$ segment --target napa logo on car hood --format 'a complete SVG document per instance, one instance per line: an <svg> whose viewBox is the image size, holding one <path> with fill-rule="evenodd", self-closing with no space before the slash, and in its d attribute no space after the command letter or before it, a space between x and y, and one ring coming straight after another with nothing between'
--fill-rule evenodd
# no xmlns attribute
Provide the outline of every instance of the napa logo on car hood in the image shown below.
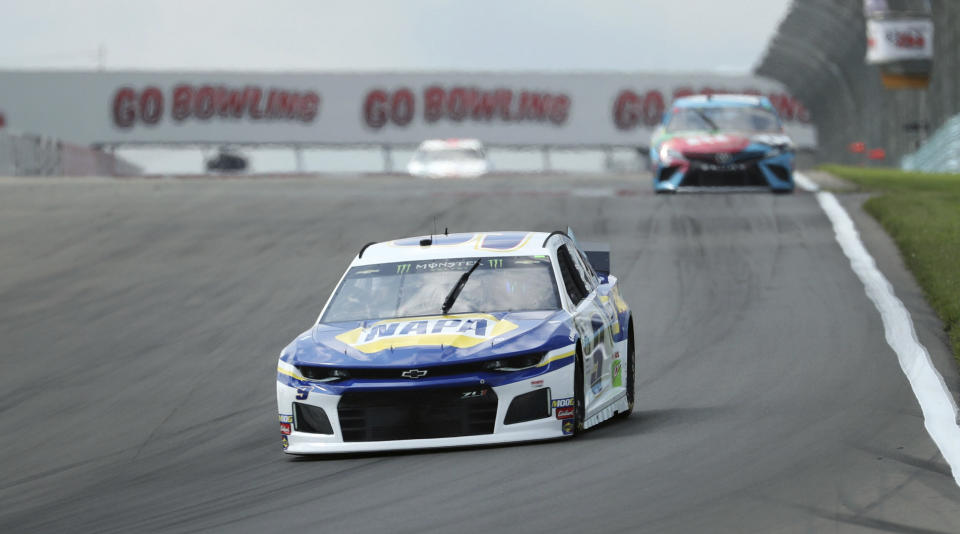
<svg viewBox="0 0 960 534"><path fill-rule="evenodd" d="M470 348L516 329L518 325L504 319L499 319L489 314L463 314L454 316L439 316L384 320L359 327L336 336L336 339L364 353L369 354L392 348L423 346L450 346L458 348Z"/></svg>

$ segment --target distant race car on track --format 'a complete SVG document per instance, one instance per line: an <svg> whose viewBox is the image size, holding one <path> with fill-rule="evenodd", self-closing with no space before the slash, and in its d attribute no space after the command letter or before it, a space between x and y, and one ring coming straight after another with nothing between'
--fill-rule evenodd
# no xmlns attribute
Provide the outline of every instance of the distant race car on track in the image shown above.
<svg viewBox="0 0 960 534"><path fill-rule="evenodd" d="M420 237L368 244L359 251L313 326L281 351L277 371L277 402L284 451L295 454L331 453L459 446L555 438L572 435L617 415L631 413L634 395L634 348L631 312L621 296L616 277L608 273L609 253L598 247L581 248L569 231L548 233L526 232L466 233Z"/></svg>
<svg viewBox="0 0 960 534"><path fill-rule="evenodd" d="M447 140L429 140L422 142L407 166L408 173L414 176L430 178L475 178L490 172L491 166L482 143L475 139L451 139Z"/></svg>
<svg viewBox="0 0 960 534"><path fill-rule="evenodd" d="M679 190L722 187L749 188L763 188L778 192L791 192L793 188L794 153L792 141L784 132L782 124L775 110L767 98L747 95L713 95L680 98L675 100L652 139L650 156L654 174L654 186L657 193L671 193Z"/></svg>

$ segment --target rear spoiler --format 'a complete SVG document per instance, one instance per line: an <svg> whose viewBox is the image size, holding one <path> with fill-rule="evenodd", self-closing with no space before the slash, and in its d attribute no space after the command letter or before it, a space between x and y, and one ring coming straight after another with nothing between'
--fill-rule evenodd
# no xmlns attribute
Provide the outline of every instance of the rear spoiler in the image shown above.
<svg viewBox="0 0 960 534"><path fill-rule="evenodd" d="M606 276L610 274L610 246L608 243L596 242L589 242L579 243L576 238L572 230L569 226L565 232L555 231L549 234L543 242L543 246L546 247L548 241L555 235L566 235L572 240L577 249L585 255L590 264L597 273Z"/></svg>
<svg viewBox="0 0 960 534"><path fill-rule="evenodd" d="M611 271L610 266L610 245L607 243L591 242L586 242L582 243L582 249L593 268L600 274L609 275Z"/></svg>

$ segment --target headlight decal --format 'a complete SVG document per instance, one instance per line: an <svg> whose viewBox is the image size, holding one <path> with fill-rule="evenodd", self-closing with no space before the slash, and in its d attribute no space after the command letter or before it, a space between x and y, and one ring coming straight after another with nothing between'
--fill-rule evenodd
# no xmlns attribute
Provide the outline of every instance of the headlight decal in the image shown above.
<svg viewBox="0 0 960 534"><path fill-rule="evenodd" d="M277 369L278 374L287 376L299 381L305 381L305 379L295 366L285 362L279 360L278 364Z"/></svg>

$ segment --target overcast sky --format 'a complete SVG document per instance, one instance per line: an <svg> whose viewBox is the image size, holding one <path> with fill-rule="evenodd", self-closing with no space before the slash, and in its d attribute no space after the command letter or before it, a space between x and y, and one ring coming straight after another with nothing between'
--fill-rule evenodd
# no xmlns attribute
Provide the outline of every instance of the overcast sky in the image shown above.
<svg viewBox="0 0 960 534"><path fill-rule="evenodd" d="M786 11L790 0L646 0L534 1L512 0L452 1L432 0L358 0L337 2L314 0L191 0L2 0L0 19L0 68L97 68L99 49L103 46L106 69L345 70L659 70L748 72L760 57L769 38Z"/></svg>

